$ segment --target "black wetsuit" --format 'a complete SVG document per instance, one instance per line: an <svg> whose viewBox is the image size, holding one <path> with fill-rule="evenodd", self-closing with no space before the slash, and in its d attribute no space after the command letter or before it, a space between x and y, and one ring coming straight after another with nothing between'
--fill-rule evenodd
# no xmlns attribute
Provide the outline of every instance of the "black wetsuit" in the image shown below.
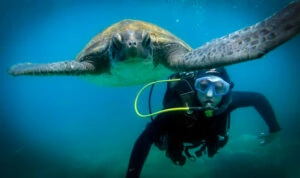
<svg viewBox="0 0 300 178"><path fill-rule="evenodd" d="M127 172L127 178L137 178L140 176L143 165L153 143L159 143L164 136L167 136L167 141L166 155L171 158L175 162L179 161L180 166L184 164L186 159L182 154L184 147L183 143L187 142L190 143L198 143L201 141L205 140L208 156L212 156L216 153L218 149L226 144L228 138L227 135L227 130L229 126L230 117L230 113L237 108L253 106L259 113L269 127L269 132L276 132L280 130L280 128L275 116L273 109L267 99L261 94L254 92L241 92L231 91L232 100L227 109L221 114L207 119L201 111L193 113L195 114L190 115L185 112L172 112L158 115L146 128L139 137L135 143L131 156ZM221 141L219 140L220 136L226 139ZM195 115L199 119L194 119Z"/></svg>

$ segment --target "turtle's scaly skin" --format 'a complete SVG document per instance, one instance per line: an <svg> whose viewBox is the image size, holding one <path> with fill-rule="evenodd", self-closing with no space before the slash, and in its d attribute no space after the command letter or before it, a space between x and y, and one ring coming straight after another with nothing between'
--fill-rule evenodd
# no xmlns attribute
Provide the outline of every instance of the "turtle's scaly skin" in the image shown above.
<svg viewBox="0 0 300 178"><path fill-rule="evenodd" d="M211 68L233 64L248 61L254 59L258 59L280 45L292 38L300 32L300 2L299 0L292 3L277 13L261 22L257 23L254 25L247 27L217 39L210 41L189 53L184 56L184 60L181 60L177 63L172 64L175 69L177 65L178 68L183 67L181 70L198 70L200 65L203 68Z"/></svg>

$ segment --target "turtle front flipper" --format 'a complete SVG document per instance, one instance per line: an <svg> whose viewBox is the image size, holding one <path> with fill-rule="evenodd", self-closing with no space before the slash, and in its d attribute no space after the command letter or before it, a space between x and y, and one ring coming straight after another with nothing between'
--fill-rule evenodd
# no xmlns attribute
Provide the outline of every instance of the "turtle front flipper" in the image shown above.
<svg viewBox="0 0 300 178"><path fill-rule="evenodd" d="M258 23L252 26L247 27L225 36L211 41L198 48L193 51L186 54L181 59L177 61L178 63L170 67L181 70L192 70L222 66L233 64L259 58L290 39L300 32L300 0L292 3L277 13L261 22Z"/></svg>
<svg viewBox="0 0 300 178"><path fill-rule="evenodd" d="M42 76L47 75L74 75L89 74L93 74L95 70L95 66L92 64L87 62L67 61L61 61L63 62L59 62L44 64L23 63L12 66L9 70L8 73L14 76L27 75L38 75Z"/></svg>

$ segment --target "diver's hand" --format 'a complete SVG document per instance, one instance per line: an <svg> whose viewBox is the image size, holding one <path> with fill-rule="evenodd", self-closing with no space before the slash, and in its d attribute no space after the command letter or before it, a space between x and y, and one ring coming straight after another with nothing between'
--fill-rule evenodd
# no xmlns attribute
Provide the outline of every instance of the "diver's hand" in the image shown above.
<svg viewBox="0 0 300 178"><path fill-rule="evenodd" d="M182 155L181 155L177 157L171 157L172 160L175 165L183 166L184 165L186 161L186 157L185 157Z"/></svg>
<svg viewBox="0 0 300 178"><path fill-rule="evenodd" d="M170 158L172 160L175 165L183 166L184 165L186 161L186 157L181 154L173 154L169 152L166 152L166 156Z"/></svg>
<svg viewBox="0 0 300 178"><path fill-rule="evenodd" d="M279 134L279 132L274 132L270 133L261 133L258 137L258 139L262 140L260 141L260 145L264 145L268 144L277 138Z"/></svg>

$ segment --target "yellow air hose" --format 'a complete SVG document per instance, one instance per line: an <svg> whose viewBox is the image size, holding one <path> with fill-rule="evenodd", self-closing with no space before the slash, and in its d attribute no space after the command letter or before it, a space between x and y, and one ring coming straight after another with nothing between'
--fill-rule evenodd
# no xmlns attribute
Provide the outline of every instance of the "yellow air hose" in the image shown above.
<svg viewBox="0 0 300 178"><path fill-rule="evenodd" d="M160 80L149 83L148 84L141 88L137 95L135 99L134 106L135 111L138 116L143 117L148 117L159 114L168 112L177 111L187 111L191 109L188 107L180 107L164 109L153 113L147 114L141 114L138 109L137 104L138 106L138 100L140 95L144 90L146 88L151 85L164 82L174 82L182 80L180 79L168 79L164 80Z"/></svg>

